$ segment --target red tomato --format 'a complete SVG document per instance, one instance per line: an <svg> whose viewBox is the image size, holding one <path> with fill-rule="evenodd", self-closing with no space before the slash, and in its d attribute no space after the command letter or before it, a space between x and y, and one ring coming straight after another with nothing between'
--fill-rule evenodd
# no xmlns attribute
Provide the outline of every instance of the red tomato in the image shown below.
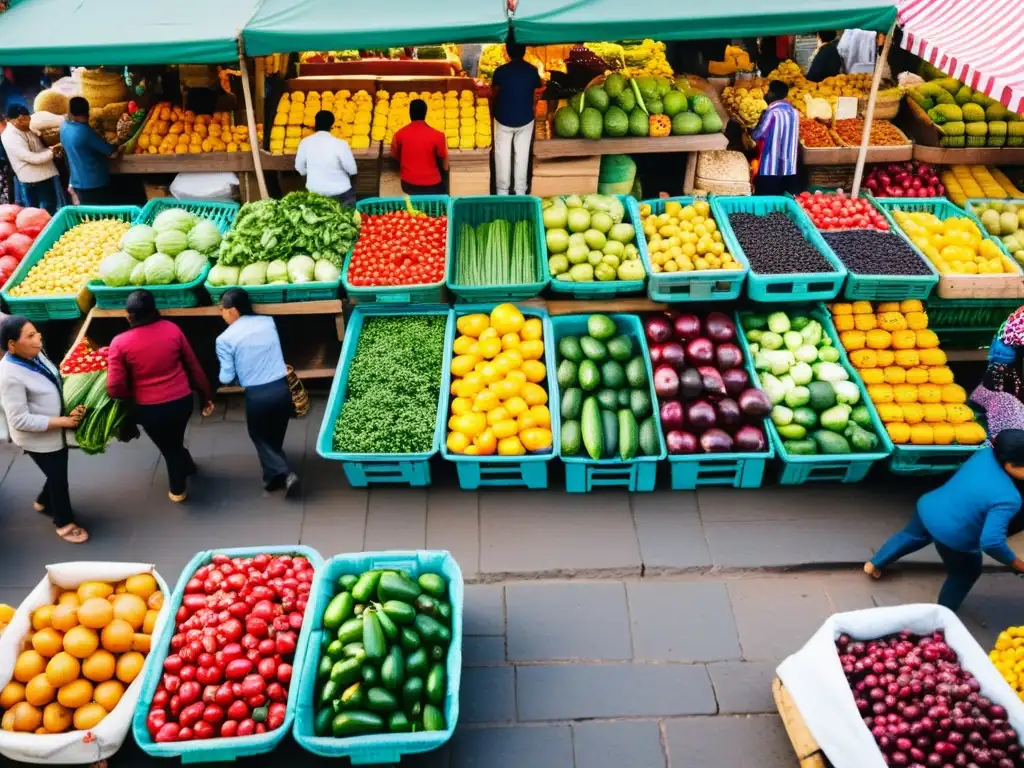
<svg viewBox="0 0 1024 768"><path fill-rule="evenodd" d="M172 723L164 723L158 730L153 740L158 743L171 742L175 741L179 739L180 731L179 725Z"/></svg>

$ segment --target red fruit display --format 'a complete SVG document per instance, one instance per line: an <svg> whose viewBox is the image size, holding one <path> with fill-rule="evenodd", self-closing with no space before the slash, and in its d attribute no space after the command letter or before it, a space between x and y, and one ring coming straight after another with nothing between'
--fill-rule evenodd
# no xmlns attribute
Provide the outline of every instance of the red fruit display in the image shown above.
<svg viewBox="0 0 1024 768"><path fill-rule="evenodd" d="M824 193L819 190L812 193L806 191L797 196L797 201L819 230L875 229L887 232L890 227L884 215L865 199L860 197L854 198L847 195L841 190L834 193Z"/></svg>
<svg viewBox="0 0 1024 768"><path fill-rule="evenodd" d="M447 216L433 217L407 211L398 211L380 215L363 215L359 238L354 248L347 279L353 286L394 286L431 284L444 280L447 239Z"/></svg>

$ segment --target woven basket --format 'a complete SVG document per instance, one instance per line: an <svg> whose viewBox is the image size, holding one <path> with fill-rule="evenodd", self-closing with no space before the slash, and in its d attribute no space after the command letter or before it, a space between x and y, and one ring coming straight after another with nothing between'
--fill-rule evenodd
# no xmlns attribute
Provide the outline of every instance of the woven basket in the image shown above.
<svg viewBox="0 0 1024 768"><path fill-rule="evenodd" d="M732 181L726 181L718 179L707 179L697 176L694 182L695 189L714 194L736 196L748 196L752 194L751 186L749 182Z"/></svg>
<svg viewBox="0 0 1024 768"><path fill-rule="evenodd" d="M60 127L52 127L40 130L38 134L43 143L48 147L52 147L60 142Z"/></svg>
<svg viewBox="0 0 1024 768"><path fill-rule="evenodd" d="M102 70L83 70L80 74L81 93L88 101L91 109L100 109L114 102L128 101L130 97L128 89L121 74L110 73Z"/></svg>
<svg viewBox="0 0 1024 768"><path fill-rule="evenodd" d="M874 118L892 120L897 116L902 98L902 92L893 92L895 93L880 94L876 99ZM864 118L866 115L869 96L863 96L858 98L858 117Z"/></svg>

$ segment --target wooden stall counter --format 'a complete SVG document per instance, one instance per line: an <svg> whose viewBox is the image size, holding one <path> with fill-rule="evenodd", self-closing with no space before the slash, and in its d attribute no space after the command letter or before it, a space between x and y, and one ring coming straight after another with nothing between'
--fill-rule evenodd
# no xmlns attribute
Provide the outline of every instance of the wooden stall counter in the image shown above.
<svg viewBox="0 0 1024 768"><path fill-rule="evenodd" d="M251 152L247 151L243 152L214 152L210 153L165 155L155 154L127 154L110 161L109 169L112 174L173 174L187 172L230 172L241 173L254 171L254 162Z"/></svg>

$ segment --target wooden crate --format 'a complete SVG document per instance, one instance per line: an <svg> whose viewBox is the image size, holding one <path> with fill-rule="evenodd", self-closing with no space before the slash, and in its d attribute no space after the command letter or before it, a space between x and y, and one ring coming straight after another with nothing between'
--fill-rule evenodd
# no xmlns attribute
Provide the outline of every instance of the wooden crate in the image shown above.
<svg viewBox="0 0 1024 768"><path fill-rule="evenodd" d="M554 195L583 194L596 193L598 188L601 155L568 158L552 158L534 157L531 195L546 197Z"/></svg>
<svg viewBox="0 0 1024 768"><path fill-rule="evenodd" d="M1003 262L1013 268L1011 273L976 275L948 275L940 274L939 282L935 290L937 296L944 299L1010 299L1024 297L1024 278L1018 265L1010 258L1004 255Z"/></svg>
<svg viewBox="0 0 1024 768"><path fill-rule="evenodd" d="M449 184L449 196L471 196L488 195L491 191L491 179L490 148L470 150L451 150L449 154L450 161Z"/></svg>
<svg viewBox="0 0 1024 768"><path fill-rule="evenodd" d="M776 677L772 684L772 691L778 712L794 750L800 768L828 768L832 765L827 759L807 727L801 715L780 679Z"/></svg>

